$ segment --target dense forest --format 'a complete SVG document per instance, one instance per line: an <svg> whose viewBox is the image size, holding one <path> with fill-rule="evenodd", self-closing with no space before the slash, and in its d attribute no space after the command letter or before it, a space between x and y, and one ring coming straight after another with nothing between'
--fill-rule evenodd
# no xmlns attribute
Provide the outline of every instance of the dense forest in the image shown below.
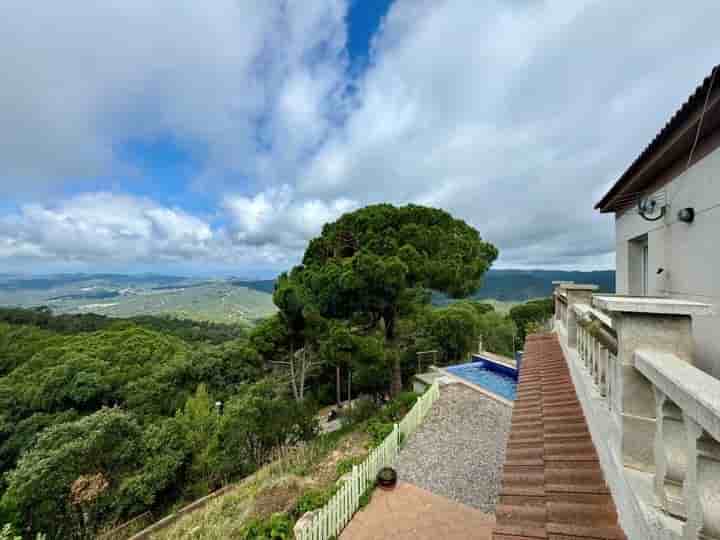
<svg viewBox="0 0 720 540"><path fill-rule="evenodd" d="M49 538L91 538L115 524L149 510L158 516L179 502L190 500L253 472L270 458L275 448L316 438L319 406L363 394L378 403L398 395L416 370L418 351L437 350L440 363L463 361L482 338L486 349L508 355L553 312L551 300L537 300L513 308L507 317L494 311L491 305L463 299L474 293L498 252L466 224L439 210L415 206L376 205L343 216L309 244L302 264L280 277L272 292L279 311L252 328L155 317L113 319L95 315L53 315L48 309L0 309L0 519L28 538L41 531ZM433 307L429 290L439 290L460 299L447 307Z"/></svg>

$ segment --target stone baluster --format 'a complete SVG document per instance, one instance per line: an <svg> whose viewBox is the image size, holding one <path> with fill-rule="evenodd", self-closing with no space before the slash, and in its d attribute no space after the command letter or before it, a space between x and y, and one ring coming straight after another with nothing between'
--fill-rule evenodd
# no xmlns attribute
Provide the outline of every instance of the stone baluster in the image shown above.
<svg viewBox="0 0 720 540"><path fill-rule="evenodd" d="M616 369L611 390L613 403L617 405L615 413L621 429L616 451L622 456L625 467L655 473L655 458L654 443L656 439L656 421L657 415L653 385L634 367L634 352L640 348L672 353L682 361L692 363L693 344L691 315L705 314L705 310L697 308L695 303L665 298L633 297L607 295L596 295L592 301L594 306L610 313L617 336L618 347L616 362L610 369Z"/></svg>
<svg viewBox="0 0 720 540"><path fill-rule="evenodd" d="M608 351L607 372L607 397L608 407L610 411L616 411L615 400L615 393L617 366L617 359L616 355Z"/></svg>
<svg viewBox="0 0 720 540"><path fill-rule="evenodd" d="M584 348L584 366L586 370L591 373L592 357L591 358L592 348L592 335L586 330L586 335L587 337L585 341Z"/></svg>
<svg viewBox="0 0 720 540"><path fill-rule="evenodd" d="M720 540L720 440L716 439L703 430L696 440L696 448L694 464L696 469L693 478L696 484L688 483L688 491L695 490L698 498L699 508L694 514L701 518L699 536L703 540Z"/></svg>
<svg viewBox="0 0 720 540"><path fill-rule="evenodd" d="M683 412L683 417L688 450L687 454L686 473L683 492L687 519L684 530L684 539L689 540L720 540L720 441L709 434L693 419Z"/></svg>
<svg viewBox="0 0 720 540"><path fill-rule="evenodd" d="M608 374L609 352L607 348L600 343L599 350L599 376L597 382L601 396L608 397Z"/></svg>
<svg viewBox="0 0 720 540"><path fill-rule="evenodd" d="M594 339L593 362L593 381L595 385L599 388L600 382L600 372L601 370L600 365L600 361L601 351L603 347L598 339Z"/></svg>
<svg viewBox="0 0 720 540"><path fill-rule="evenodd" d="M660 504L666 512L683 519L687 518L684 491L684 487L687 471L687 435L682 412L677 405L673 402L658 388L654 388L657 422L654 449L655 469L654 486L656 495Z"/></svg>

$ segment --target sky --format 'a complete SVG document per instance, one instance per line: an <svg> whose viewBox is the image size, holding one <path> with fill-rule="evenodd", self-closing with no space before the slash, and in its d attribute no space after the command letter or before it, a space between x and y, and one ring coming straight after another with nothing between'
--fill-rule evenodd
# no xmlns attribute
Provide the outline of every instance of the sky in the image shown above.
<svg viewBox="0 0 720 540"><path fill-rule="evenodd" d="M593 206L718 62L720 1L698 0L692 3L640 0L291 0L254 1L124 0L120 2L41 2L4 0L0 8L0 210L0 272L153 272L267 277L298 263L309 239L318 234L323 224L364 205L381 202L438 206L469 222L501 250L497 268L605 269L614 267L613 217L596 213Z"/></svg>

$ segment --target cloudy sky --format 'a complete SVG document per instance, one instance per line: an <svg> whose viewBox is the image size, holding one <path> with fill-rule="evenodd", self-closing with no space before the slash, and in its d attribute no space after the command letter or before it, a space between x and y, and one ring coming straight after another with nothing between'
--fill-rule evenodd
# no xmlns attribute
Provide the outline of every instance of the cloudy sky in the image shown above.
<svg viewBox="0 0 720 540"><path fill-rule="evenodd" d="M437 205L470 222L501 250L498 266L533 268L613 268L613 221L592 211L596 202L720 58L720 1L706 0L687 3L659 0L307 0L299 1L193 0L38 2L3 0L0 11L0 271L151 271L268 276L297 262L305 244L325 222L362 205L381 201Z"/></svg>

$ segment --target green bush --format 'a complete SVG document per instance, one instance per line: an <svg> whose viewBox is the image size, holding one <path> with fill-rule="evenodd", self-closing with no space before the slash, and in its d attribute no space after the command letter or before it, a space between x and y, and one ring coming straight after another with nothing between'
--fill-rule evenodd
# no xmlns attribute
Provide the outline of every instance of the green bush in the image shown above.
<svg viewBox="0 0 720 540"><path fill-rule="evenodd" d="M337 479L348 473L352 471L354 465L358 465L363 462L363 458L358 456L350 457L344 458L339 461L336 466L336 471Z"/></svg>
<svg viewBox="0 0 720 540"><path fill-rule="evenodd" d="M16 535L11 525L6 523L0 531L0 540L22 540L22 536Z"/></svg>
<svg viewBox="0 0 720 540"><path fill-rule="evenodd" d="M372 483L366 490L359 498L359 508L362 509L370 503L374 489L375 489L375 483Z"/></svg>
<svg viewBox="0 0 720 540"><path fill-rule="evenodd" d="M402 392L391 402L382 408L378 416L381 421L388 423L395 423L400 421L409 411L413 407L419 396L416 392Z"/></svg>
<svg viewBox="0 0 720 540"><path fill-rule="evenodd" d="M375 415L378 411L378 406L372 399L360 399L355 402L351 408L345 410L341 418L344 425L354 425L366 421Z"/></svg>
<svg viewBox="0 0 720 540"><path fill-rule="evenodd" d="M317 488L306 491L299 497L293 514L298 518L308 512L321 508L326 505L339 489L339 485L332 485L331 487L324 489Z"/></svg>
<svg viewBox="0 0 720 540"><path fill-rule="evenodd" d="M384 440L393 430L394 427L392 423L384 422L379 419L374 419L369 422L366 432L370 435L370 446L373 448L379 446Z"/></svg>
<svg viewBox="0 0 720 540"><path fill-rule="evenodd" d="M254 519L244 526L241 536L242 540L288 540L292 538L292 520L287 514L281 513L276 513L266 519Z"/></svg>

